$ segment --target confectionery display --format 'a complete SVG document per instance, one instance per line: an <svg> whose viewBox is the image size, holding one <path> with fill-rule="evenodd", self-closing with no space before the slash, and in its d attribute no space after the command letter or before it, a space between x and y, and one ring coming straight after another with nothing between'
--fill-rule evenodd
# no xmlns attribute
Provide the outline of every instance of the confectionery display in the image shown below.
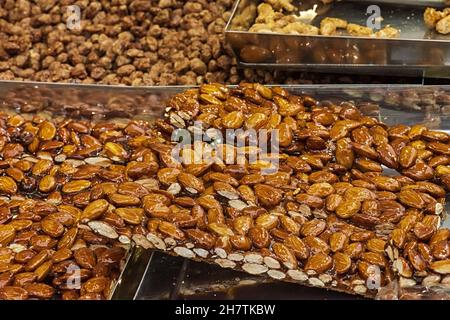
<svg viewBox="0 0 450 320"><path fill-rule="evenodd" d="M133 299L147 299L138 294L150 269L169 267L171 259L181 259L258 279L267 284L276 283L358 298L385 300L450 300L450 233L446 199L450 188L450 88L444 85L450 74L447 36L450 32L450 9L446 4L379 2L371 6L363 2L319 0L220 0L214 1L148 0L0 0L0 300L119 300L118 288L129 285L133 270L141 269L132 280L140 287L121 291L134 291ZM166 258L136 266L143 252L159 254ZM422 85L430 75L437 86ZM238 276L221 287L232 287ZM197 289L212 287L206 280Z"/></svg>
<svg viewBox="0 0 450 320"><path fill-rule="evenodd" d="M450 187L448 133L428 129L423 125L407 126L401 124L389 127L373 117L364 116L352 101L343 101L338 104L308 96L294 95L279 87L269 88L260 84L243 84L234 90L218 84L209 84L177 94L167 102L166 117L152 121L135 120L113 121L78 120L61 116L49 118L33 113L4 113L1 118L2 132L0 191L3 195L0 231L2 250L2 267L0 297L5 298L106 298L125 253L125 247L131 243L181 256L276 279L375 297L379 289L397 283L400 288L449 284L450 230L440 227L444 212L446 190ZM174 152L173 133L181 129L203 135L212 130L267 129L269 140L278 139L275 147L255 160L251 156L255 146L230 144L219 141L211 147L207 142L195 141ZM66 288L71 266L77 266L82 274L79 288ZM385 175L383 167L397 170L397 175ZM211 158L200 156L210 147ZM277 167L272 174L264 170L272 165Z"/></svg>

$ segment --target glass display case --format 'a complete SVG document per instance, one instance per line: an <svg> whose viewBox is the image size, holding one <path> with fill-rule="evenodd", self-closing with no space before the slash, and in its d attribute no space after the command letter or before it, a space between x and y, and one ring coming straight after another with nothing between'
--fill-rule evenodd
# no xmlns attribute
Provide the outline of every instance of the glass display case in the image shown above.
<svg viewBox="0 0 450 320"><path fill-rule="evenodd" d="M156 251L133 248L115 287L112 299L216 299L220 298L227 299L239 298L246 299L354 299L360 297L313 288L307 288L294 283L281 283L267 277L259 277L232 270L222 269L216 265L211 265L171 256ZM106 119L117 121L127 121L131 119L152 121L163 116L167 99L190 87L144 87L136 88L105 86L85 86L12 82L0 82L0 111L10 114L19 113L24 116L36 114L52 118L62 116L99 121ZM323 86L282 86L293 93L310 95L315 98L334 102L351 101L365 114L378 118L388 125L403 124L409 125L423 124L429 128L450 132L450 86L390 85L383 86L337 85ZM450 227L450 219L443 219L443 226Z"/></svg>

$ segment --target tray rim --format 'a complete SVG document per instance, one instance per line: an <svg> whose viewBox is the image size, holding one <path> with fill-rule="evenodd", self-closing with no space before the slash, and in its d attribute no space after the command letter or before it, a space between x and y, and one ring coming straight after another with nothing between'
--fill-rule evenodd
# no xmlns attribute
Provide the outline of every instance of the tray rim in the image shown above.
<svg viewBox="0 0 450 320"><path fill-rule="evenodd" d="M286 34L277 32L252 32L241 30L233 30L231 27L233 21L237 15L238 9L243 0L236 0L234 4L228 21L224 29L225 40L231 47L240 68L279 69L285 70L308 71L327 73L331 65L338 70L332 70L337 73L370 74L376 74L387 75L394 70L398 71L398 75L435 78L450 78L450 64L430 64L426 65L413 63L383 64L353 64L349 63L341 64L301 63L303 62L295 63L288 67L279 64L275 62L269 63L262 63L256 62L248 63L243 61L234 46L230 44L230 37L261 37L266 38L268 37L279 38L278 41L283 41L293 39L303 40L308 39L312 41L339 41L343 43L354 42L363 42L375 45L382 43L389 47L394 44L398 46L408 45L412 46L420 44L424 46L450 46L450 37L448 40L440 39L423 39L401 38L380 38L345 36L335 36Z"/></svg>
<svg viewBox="0 0 450 320"><path fill-rule="evenodd" d="M243 1L241 0L236 0L232 9L230 17L225 27L225 34L230 33L244 34L253 35L267 35L287 37L297 37L304 38L308 37L310 38L327 39L334 40L332 39L350 40L354 39L369 40L381 41L396 42L396 41L403 42L427 42L448 43L450 46L450 37L448 40L438 39L423 39L401 38L378 38L363 36L336 35L310 35L294 34L275 32L253 32L241 30L235 30L231 29L231 24L237 13L239 4ZM357 1L351 1L354 2L359 2ZM413 6L412 4L409 6Z"/></svg>
<svg viewBox="0 0 450 320"><path fill-rule="evenodd" d="M48 87L52 89L69 89L94 90L106 90L135 91L173 92L180 90L196 89L202 86L200 85L178 85L156 86L130 86L118 85L96 84L65 83L57 82L19 81L21 80L0 80L0 90L4 88L19 87L25 87L34 86L36 89ZM273 83L271 84L263 84L268 87L281 87L287 89L309 89L313 90L318 89L332 90L353 89L362 89L366 90L375 89L385 90L390 89L396 90L405 89L447 89L450 91L450 84L435 85L411 84L283 84ZM235 88L240 85L224 85L230 88ZM378 65L373 65L378 67Z"/></svg>

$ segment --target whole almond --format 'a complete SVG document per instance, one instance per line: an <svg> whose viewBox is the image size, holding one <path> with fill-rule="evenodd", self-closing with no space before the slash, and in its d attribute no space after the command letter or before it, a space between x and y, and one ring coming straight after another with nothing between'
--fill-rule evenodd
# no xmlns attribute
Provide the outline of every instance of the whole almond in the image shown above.
<svg viewBox="0 0 450 320"><path fill-rule="evenodd" d="M283 192L280 190L271 186L263 184L258 184L254 186L255 194L259 202L260 203L264 206L271 207L278 205L280 203L283 196Z"/></svg>
<svg viewBox="0 0 450 320"><path fill-rule="evenodd" d="M64 232L65 230L63 225L58 221L54 219L47 217L41 221L41 225L42 231L43 231L50 236L56 238L60 237Z"/></svg>
<svg viewBox="0 0 450 320"><path fill-rule="evenodd" d="M302 239L309 248L312 254L321 253L327 254L330 252L330 248L328 244L324 240L320 239L322 238L309 236Z"/></svg>
<svg viewBox="0 0 450 320"><path fill-rule="evenodd" d="M436 153L446 155L450 155L450 148L448 144L446 144L439 142L432 142L427 145L428 149Z"/></svg>
<svg viewBox="0 0 450 320"><path fill-rule="evenodd" d="M0 244L2 247L6 247L8 244L14 240L16 233L15 229L13 226L7 225L0 225Z"/></svg>
<svg viewBox="0 0 450 320"><path fill-rule="evenodd" d="M352 233L350 236L350 241L357 242L361 242L366 241L374 237L375 237L375 233L373 231L367 230L360 230L362 231L357 231Z"/></svg>
<svg viewBox="0 0 450 320"><path fill-rule="evenodd" d="M165 235L173 238L177 240L184 240L185 236L184 232L179 229L175 224L164 221L161 221L157 229Z"/></svg>
<svg viewBox="0 0 450 320"><path fill-rule="evenodd" d="M123 220L133 225L137 225L141 223L144 217L144 209L140 208L126 207L128 208L119 208L115 210L115 213L120 216Z"/></svg>
<svg viewBox="0 0 450 320"><path fill-rule="evenodd" d="M345 246L343 252L345 253L353 259L358 258L359 258L363 250L363 246L361 242L354 242Z"/></svg>
<svg viewBox="0 0 450 320"><path fill-rule="evenodd" d="M418 253L416 249L412 248L408 249L407 248L407 253L409 261L414 268L416 270L420 272L425 270L427 266L426 267L426 263L419 253Z"/></svg>
<svg viewBox="0 0 450 320"><path fill-rule="evenodd" d="M225 173L217 172L212 172L210 175L210 179L213 181L219 181L227 183L234 187L238 187L240 184L236 179L229 174Z"/></svg>
<svg viewBox="0 0 450 320"><path fill-rule="evenodd" d="M343 197L341 195L337 194L330 194L326 199L326 209L331 212L334 212L342 201L343 199Z"/></svg>
<svg viewBox="0 0 450 320"><path fill-rule="evenodd" d="M58 263L59 262L64 261L72 257L72 251L68 248L62 248L54 253L51 258L54 263Z"/></svg>
<svg viewBox="0 0 450 320"><path fill-rule="evenodd" d="M293 251L294 255L299 259L302 260L306 260L309 256L309 250L306 244L298 237L294 235L290 235L284 240L284 244Z"/></svg>
<svg viewBox="0 0 450 320"><path fill-rule="evenodd" d="M330 248L332 252L336 252L342 250L348 241L348 237L342 232L336 232L331 235L329 240L330 246Z"/></svg>
<svg viewBox="0 0 450 320"><path fill-rule="evenodd" d="M321 274L332 268L333 264L333 259L327 255L323 253L318 253L309 257L305 266L305 270L310 270L314 271L318 274Z"/></svg>
<svg viewBox="0 0 450 320"><path fill-rule="evenodd" d="M438 273L441 274L450 274L450 259L445 259L447 260L434 261L436 262L431 263L430 267L433 271Z"/></svg>
<svg viewBox="0 0 450 320"><path fill-rule="evenodd" d="M24 286L24 289L28 292L29 296L34 297L41 299L48 299L52 298L55 292L54 288L46 284L42 283L31 283Z"/></svg>
<svg viewBox="0 0 450 320"><path fill-rule="evenodd" d="M270 242L270 236L268 232L265 228L257 226L249 229L248 235L252 241L253 245L258 248L265 248L269 246Z"/></svg>
<svg viewBox="0 0 450 320"><path fill-rule="evenodd" d="M28 292L24 289L20 287L14 286L6 286L0 289L0 299L3 300L27 300L29 295L28 296Z"/></svg>
<svg viewBox="0 0 450 320"><path fill-rule="evenodd" d="M312 172L309 176L309 182L312 183L317 183L326 182L331 184L339 182L339 178L333 173L327 170L320 170L318 171Z"/></svg>
<svg viewBox="0 0 450 320"><path fill-rule="evenodd" d="M253 221L251 217L252 216L245 215L244 216L240 216L234 219L233 223L233 227L237 234L244 235L246 235L251 227L253 226Z"/></svg>
<svg viewBox="0 0 450 320"><path fill-rule="evenodd" d="M216 240L214 236L211 235L211 234L201 230L197 229L187 229L186 232L187 236L193 241L195 242L195 244L205 249L212 249L214 246Z"/></svg>
<svg viewBox="0 0 450 320"><path fill-rule="evenodd" d="M376 198L376 195L370 190L366 188L358 187L351 187L346 190L344 194L344 198L362 202L362 201L367 200L372 200Z"/></svg>
<svg viewBox="0 0 450 320"><path fill-rule="evenodd" d="M393 231L392 229L391 237L392 243L398 248L403 248L404 244L405 246L406 236L406 232L402 229L394 229Z"/></svg>
<svg viewBox="0 0 450 320"><path fill-rule="evenodd" d="M37 278L36 279L37 281L41 281L46 278L48 274L49 274L52 267L53 263L51 260L47 260L37 268L34 272L35 273Z"/></svg>
<svg viewBox="0 0 450 320"><path fill-rule="evenodd" d="M322 183L316 183L312 185L308 188L307 194L318 197L323 198L325 198L330 195L334 192L334 188L329 183L325 182L320 182Z"/></svg>
<svg viewBox="0 0 450 320"><path fill-rule="evenodd" d="M281 225L285 231L286 229L286 231L291 234L298 235L300 231L300 225L293 219L287 216L280 216L280 219Z"/></svg>
<svg viewBox="0 0 450 320"><path fill-rule="evenodd" d="M444 197L446 193L444 189L441 187L433 183L426 181L418 181L416 184L414 189L421 192L427 193L435 197Z"/></svg>
<svg viewBox="0 0 450 320"><path fill-rule="evenodd" d="M304 204L311 208L318 209L322 208L324 204L324 200L322 198L306 194L307 193L301 193L303 194L299 194L296 196L296 200L301 204Z"/></svg>
<svg viewBox="0 0 450 320"><path fill-rule="evenodd" d="M445 241L450 239L450 229L446 228L442 228L442 229L437 230L433 235L429 242L431 246L441 241Z"/></svg>
<svg viewBox="0 0 450 320"><path fill-rule="evenodd" d="M177 178L181 171L175 168L163 168L159 170L158 170L157 174L158 180L162 183L166 185L170 185L177 182Z"/></svg>
<svg viewBox="0 0 450 320"><path fill-rule="evenodd" d="M278 131L278 135L279 145L282 147L288 147L292 142L293 138L293 134L291 128L285 123L280 123L276 128Z"/></svg>
<svg viewBox="0 0 450 320"><path fill-rule="evenodd" d="M244 121L244 116L242 112L238 111L233 111L224 116L221 121L224 128L229 129L237 129L241 127L243 125Z"/></svg>
<svg viewBox="0 0 450 320"><path fill-rule="evenodd" d="M353 141L358 143L368 145L370 146L373 142L373 138L366 126L362 126L351 131L353 132L351 133Z"/></svg>
<svg viewBox="0 0 450 320"><path fill-rule="evenodd" d="M432 250L431 249L427 244L421 242L417 244L417 249L422 258L424 259L427 264L431 263L433 260Z"/></svg>
<svg viewBox="0 0 450 320"><path fill-rule="evenodd" d="M222 223L210 223L208 226L209 229L217 234L217 235L222 236L233 236L234 234L234 233L231 228L230 228L226 225Z"/></svg>
<svg viewBox="0 0 450 320"><path fill-rule="evenodd" d="M376 176L378 177L373 177L371 180L376 186L379 190L382 190L394 192L399 191L401 186L400 185L398 181L393 178L385 176Z"/></svg>
<svg viewBox="0 0 450 320"><path fill-rule="evenodd" d="M106 289L110 282L109 278L103 277L94 277L85 282L82 287L82 292L91 293L101 293Z"/></svg>
<svg viewBox="0 0 450 320"><path fill-rule="evenodd" d="M361 211L364 215L373 216L377 216L380 214L380 210L378 201L374 200L364 200L362 204Z"/></svg>
<svg viewBox="0 0 450 320"><path fill-rule="evenodd" d="M104 146L104 151L109 158L114 161L123 161L128 157L128 153L120 144L112 142L107 142Z"/></svg>
<svg viewBox="0 0 450 320"><path fill-rule="evenodd" d="M194 176L194 175L186 173L180 173L178 176L178 180L181 185L185 188L187 188L189 192L193 191L199 193L203 192L205 189L203 182L203 181Z"/></svg>
<svg viewBox="0 0 450 320"><path fill-rule="evenodd" d="M381 163L388 167L393 169L397 169L398 167L398 157L393 147L389 144L383 144L378 146L377 146L376 150L379 154L379 159Z"/></svg>
<svg viewBox="0 0 450 320"><path fill-rule="evenodd" d="M74 251L74 257L77 263L82 267L88 269L92 269L95 267L96 263L96 259L94 253L91 249L84 247L86 248L81 248Z"/></svg>
<svg viewBox="0 0 450 320"><path fill-rule="evenodd" d="M13 283L14 274L10 271L5 271L7 272L3 272L0 276L0 289L4 288L6 286L11 285L12 281Z"/></svg>
<svg viewBox="0 0 450 320"><path fill-rule="evenodd" d="M232 245L232 246L238 250L242 250L246 251L250 249L252 245L252 244L251 240L247 237L243 235L234 235L230 236L230 242Z"/></svg>
<svg viewBox="0 0 450 320"><path fill-rule="evenodd" d="M448 142L449 138L449 136L446 132L438 131L427 130L422 133L422 136L428 140L434 140L444 142Z"/></svg>
<svg viewBox="0 0 450 320"><path fill-rule="evenodd" d="M381 267L385 267L386 265L386 261L383 254L382 253L370 252L365 252L361 255L361 259L370 263L371 264L377 265Z"/></svg>
<svg viewBox="0 0 450 320"><path fill-rule="evenodd" d="M355 142L353 142L352 145L352 147L355 153L362 157L365 157L374 160L378 160L378 154L376 150L371 147L367 145L360 144Z"/></svg>
<svg viewBox="0 0 450 320"><path fill-rule="evenodd" d="M39 189L41 192L48 193L53 191L56 187L56 180L53 176L47 175L40 180L39 185Z"/></svg>
<svg viewBox="0 0 450 320"><path fill-rule="evenodd" d="M135 206L140 204L140 199L137 197L129 195L125 195L117 193L113 193L115 194L110 194L109 197L108 197L111 203L117 206Z"/></svg>
<svg viewBox="0 0 450 320"><path fill-rule="evenodd" d="M18 263L25 264L34 256L37 254L32 250L27 249L19 252L15 254L14 259L14 260L18 262Z"/></svg>
<svg viewBox="0 0 450 320"><path fill-rule="evenodd" d="M267 121L267 116L263 113L254 113L250 115L245 122L245 125L246 129L260 129Z"/></svg>
<svg viewBox="0 0 450 320"><path fill-rule="evenodd" d="M417 150L412 146L408 145L403 148L400 153L399 158L399 164L404 168L408 168L412 166L416 160L417 158Z"/></svg>
<svg viewBox="0 0 450 320"><path fill-rule="evenodd" d="M213 186L215 191L220 195L230 200L235 200L239 199L239 193L234 187L227 183L223 182L214 182Z"/></svg>
<svg viewBox="0 0 450 320"><path fill-rule="evenodd" d="M6 176L1 176L0 179L0 193L9 194L11 195L16 193L17 191L17 185L15 181L11 178Z"/></svg>
<svg viewBox="0 0 450 320"><path fill-rule="evenodd" d="M365 261L359 260L357 263L358 274L365 280L373 276L375 269L374 265L371 264Z"/></svg>
<svg viewBox="0 0 450 320"><path fill-rule="evenodd" d="M333 255L334 267L335 271L339 274L343 274L347 272L350 268L352 263L351 258L347 255L344 253L338 252Z"/></svg>
<svg viewBox="0 0 450 320"><path fill-rule="evenodd" d="M33 223L33 221L28 219L15 219L9 223L9 226L13 226L16 231L19 231L27 229L31 227Z"/></svg>
<svg viewBox="0 0 450 320"><path fill-rule="evenodd" d="M384 253L386 245L386 241L377 238L373 238L368 240L366 245L368 250L372 252L379 253Z"/></svg>
<svg viewBox="0 0 450 320"><path fill-rule="evenodd" d="M75 180L73 181L69 181L68 183L64 184L62 188L62 192L67 193L75 193L80 192L87 189L91 186L91 182L87 180Z"/></svg>
<svg viewBox="0 0 450 320"><path fill-rule="evenodd" d="M258 226L262 227L268 230L269 230L278 226L279 220L279 219L276 215L266 214L262 214L258 216L255 221L255 225Z"/></svg>
<svg viewBox="0 0 450 320"><path fill-rule="evenodd" d="M348 135L350 130L358 127L362 124L360 122L353 120L342 120L335 122L333 126L330 131L330 136L333 140L337 140L342 138Z"/></svg>
<svg viewBox="0 0 450 320"><path fill-rule="evenodd" d="M419 162L419 160L416 164L409 168L403 171L404 175L418 181L421 180L428 180L432 178L434 174L434 170L424 162Z"/></svg>
<svg viewBox="0 0 450 320"><path fill-rule="evenodd" d="M249 202L256 203L256 197L255 193L251 187L247 185L242 185L237 188L239 194L244 201Z"/></svg>
<svg viewBox="0 0 450 320"><path fill-rule="evenodd" d="M48 141L53 139L55 137L56 133L56 127L49 121L45 121L41 123L38 134L39 138L44 141Z"/></svg>
<svg viewBox="0 0 450 320"><path fill-rule="evenodd" d="M301 234L306 237L308 236L312 236L314 237L318 236L325 230L326 226L326 222L322 220L316 219L314 219L309 221L304 224L303 225L301 229Z"/></svg>
<svg viewBox="0 0 450 320"><path fill-rule="evenodd" d="M343 166L347 169L351 169L352 168L355 157L354 152L353 150L349 139L341 139L337 141L335 154L336 160L337 163Z"/></svg>
<svg viewBox="0 0 450 320"><path fill-rule="evenodd" d="M344 199L339 205L336 209L336 215L341 218L345 219L349 218L355 214L358 213L361 207L361 202L356 199L352 199L344 198Z"/></svg>
<svg viewBox="0 0 450 320"><path fill-rule="evenodd" d="M292 251L286 246L280 243L275 243L272 245L272 249L275 254L279 260L283 262L288 268L292 269L296 267L297 265L297 261Z"/></svg>
<svg viewBox="0 0 450 320"><path fill-rule="evenodd" d="M382 172L383 170L381 164L375 161L367 159L363 159L360 158L356 159L355 164L356 168L357 168L363 172Z"/></svg>
<svg viewBox="0 0 450 320"><path fill-rule="evenodd" d="M66 231L58 243L58 249L69 248L72 246L76 239L78 233L78 229L77 226Z"/></svg>
<svg viewBox="0 0 450 320"><path fill-rule="evenodd" d="M414 208L421 209L425 207L425 203L423 199L420 194L413 190L403 190L399 193L398 197L400 202L406 205Z"/></svg>
<svg viewBox="0 0 450 320"><path fill-rule="evenodd" d="M415 236L421 240L426 240L430 239L434 232L434 228L425 224L422 222L417 222L414 227L413 231Z"/></svg>

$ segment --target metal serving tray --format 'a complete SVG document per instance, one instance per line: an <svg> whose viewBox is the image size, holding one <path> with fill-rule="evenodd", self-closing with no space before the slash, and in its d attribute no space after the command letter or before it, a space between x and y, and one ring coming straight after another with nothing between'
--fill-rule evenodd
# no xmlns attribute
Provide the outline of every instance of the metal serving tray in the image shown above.
<svg viewBox="0 0 450 320"><path fill-rule="evenodd" d="M343 36L309 36L275 33L257 33L248 31L256 19L259 0L237 0L225 31L227 41L231 46L241 67L260 68L273 68L285 70L296 70L394 75L450 78L450 35L445 36L427 29L423 21L424 3L420 1L414 6L410 0L407 5L378 3L383 18L382 26L390 25L400 29L401 33L399 39L389 39ZM342 18L350 22L365 25L369 16L366 12L369 4L377 4L377 1L342 1L319 7L318 16L313 22L317 27L323 17L335 17ZM302 10L311 9L316 0L302 1Z"/></svg>
<svg viewBox="0 0 450 320"><path fill-rule="evenodd" d="M131 247L124 265L124 269L116 284L112 299L300 299L356 299L354 296L312 288L303 287L295 284L278 282L267 278L257 277L215 266L166 255L162 253ZM173 87L136 87L58 84L0 81L0 112L35 112L54 117L65 115L88 118L99 120L107 118L125 122L129 119L140 119L151 120L161 116L164 112L164 102L175 94L190 88L185 86ZM450 132L450 117L445 114L437 114L435 110L450 102L450 86L390 85L334 85L300 86L282 86L295 94L308 94L320 99L325 99L334 101L353 100L364 113L373 115L390 125L401 123L408 124L424 123L433 128ZM397 104L393 102L392 97L407 96L413 94L418 95L429 108L416 109L410 99ZM450 219L445 219L444 225L450 228Z"/></svg>
<svg viewBox="0 0 450 320"><path fill-rule="evenodd" d="M350 1L373 4L375 2L386 4L401 5L423 6L443 7L447 4L445 0L380 0L376 1L370 0L344 0L345 1ZM342 0L338 0L338 1L342 1Z"/></svg>

